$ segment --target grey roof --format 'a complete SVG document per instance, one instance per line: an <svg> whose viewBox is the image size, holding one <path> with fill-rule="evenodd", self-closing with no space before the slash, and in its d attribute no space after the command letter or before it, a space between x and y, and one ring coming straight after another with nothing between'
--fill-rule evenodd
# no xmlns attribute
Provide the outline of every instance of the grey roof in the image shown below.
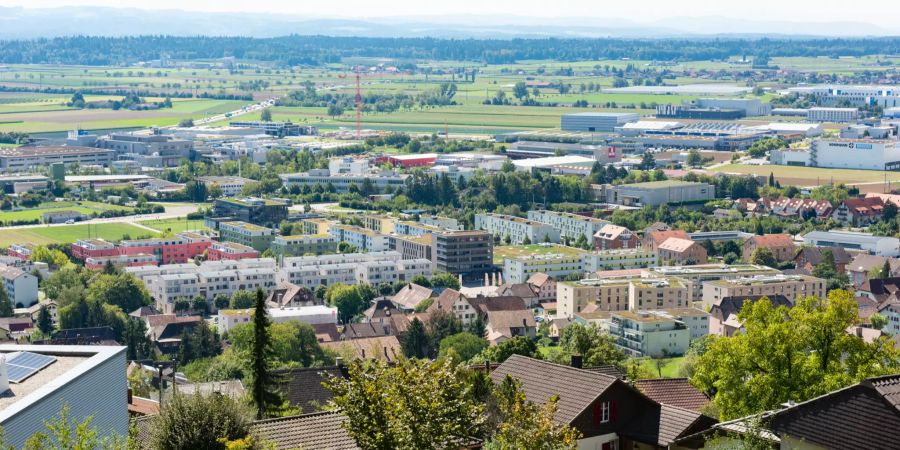
<svg viewBox="0 0 900 450"><path fill-rule="evenodd" d="M341 412L323 412L317 413L258 421L252 424L251 428L253 433L260 439L273 443L278 450L284 450L301 448L305 450L354 450L359 448L354 440L342 426L346 418Z"/></svg>
<svg viewBox="0 0 900 450"><path fill-rule="evenodd" d="M584 370L534 359L519 355L513 355L491 373L491 379L498 384L508 375L520 381L527 399L538 404L545 404L554 394L559 396L558 408L555 415L555 420L561 423L570 424L608 388L617 381L617 378L601 373Z"/></svg>
<svg viewBox="0 0 900 450"><path fill-rule="evenodd" d="M815 240L823 240L841 243L863 244L874 245L884 240L890 240L900 242L897 238L878 236L865 233L844 232L832 231L812 231L803 236L804 241Z"/></svg>

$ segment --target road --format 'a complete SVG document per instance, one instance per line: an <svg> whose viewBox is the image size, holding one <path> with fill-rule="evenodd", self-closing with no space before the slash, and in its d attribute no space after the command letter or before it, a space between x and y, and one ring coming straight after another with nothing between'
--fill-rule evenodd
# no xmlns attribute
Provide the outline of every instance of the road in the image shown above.
<svg viewBox="0 0 900 450"><path fill-rule="evenodd" d="M221 121L232 119L239 116L252 113L273 106L277 98L272 98L258 103L243 107L237 110L200 119L194 120L194 126L198 126Z"/></svg>
<svg viewBox="0 0 900 450"><path fill-rule="evenodd" d="M183 218L188 214L198 211L199 207L195 205L182 204L176 205L166 205L166 212L155 214L148 214L106 218L97 218L84 221L76 222L78 224L126 223L132 225L155 232L160 231L139 223L141 221L179 218ZM45 224L23 225L0 227L0 230L9 229L44 228L50 227L67 226L67 224L62 223L58 224Z"/></svg>

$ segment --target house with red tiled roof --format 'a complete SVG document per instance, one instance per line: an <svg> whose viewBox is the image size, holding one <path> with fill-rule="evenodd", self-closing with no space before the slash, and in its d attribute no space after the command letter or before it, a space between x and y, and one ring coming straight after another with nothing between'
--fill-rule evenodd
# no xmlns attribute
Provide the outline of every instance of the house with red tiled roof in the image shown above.
<svg viewBox="0 0 900 450"><path fill-rule="evenodd" d="M594 234L594 247L598 250L623 249L637 248L640 242L636 234L627 228L611 224L606 224Z"/></svg>
<svg viewBox="0 0 900 450"><path fill-rule="evenodd" d="M692 240L675 237L670 237L658 246L656 251L658 259L662 265L670 265L677 266L703 264L707 262L708 256L706 248L702 245Z"/></svg>
<svg viewBox="0 0 900 450"><path fill-rule="evenodd" d="M881 219L883 215L884 201L878 197L867 197L865 198L852 198L844 200L839 206L837 206L831 216L834 220L845 225L851 225L856 227L869 225Z"/></svg>
<svg viewBox="0 0 900 450"><path fill-rule="evenodd" d="M689 236L684 230L666 230L662 231L650 231L645 233L642 242L642 247L651 251L657 251L658 246L670 238L678 238L687 240L691 240Z"/></svg>
<svg viewBox="0 0 900 450"><path fill-rule="evenodd" d="M802 271L807 274L812 274L815 267L821 262L825 252L831 252L834 258L836 271L840 273L844 272L848 267L848 265L851 261L851 256L843 247L831 247L825 248L805 246L799 250L794 258L794 262L797 269Z"/></svg>
<svg viewBox="0 0 900 450"><path fill-rule="evenodd" d="M791 261L795 255L795 245L790 235L786 234L768 234L762 235L752 236L743 243L742 250L742 257L744 261L750 261L753 253L758 248L768 248L773 254L778 262L784 262Z"/></svg>
<svg viewBox="0 0 900 450"><path fill-rule="evenodd" d="M833 206L826 200L821 200L781 197L769 199L760 198L759 203L766 205L765 210L775 216L787 217L822 218L830 216L833 211Z"/></svg>

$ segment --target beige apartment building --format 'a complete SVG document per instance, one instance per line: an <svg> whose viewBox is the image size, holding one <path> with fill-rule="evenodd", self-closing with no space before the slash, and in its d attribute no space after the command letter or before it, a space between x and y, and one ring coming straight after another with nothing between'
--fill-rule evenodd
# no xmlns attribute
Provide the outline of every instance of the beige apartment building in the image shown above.
<svg viewBox="0 0 900 450"><path fill-rule="evenodd" d="M718 303L722 298L729 297L771 295L784 295L792 304L799 297L811 296L822 297L826 296L826 280L806 275L778 275L761 275L704 282L702 288L702 300L704 308L708 309L714 304Z"/></svg>
<svg viewBox="0 0 900 450"><path fill-rule="evenodd" d="M689 307L691 303L691 283L674 277L661 278L621 277L623 278L589 279L577 281L562 281L557 283L557 316L572 318L590 305L592 311L617 311L647 309L668 309Z"/></svg>

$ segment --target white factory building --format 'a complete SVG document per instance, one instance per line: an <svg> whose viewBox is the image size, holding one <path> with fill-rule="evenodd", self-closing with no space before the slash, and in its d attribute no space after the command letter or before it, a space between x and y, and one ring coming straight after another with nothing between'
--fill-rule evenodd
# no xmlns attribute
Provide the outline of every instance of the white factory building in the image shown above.
<svg viewBox="0 0 900 450"><path fill-rule="evenodd" d="M893 140L859 139L820 139L813 142L809 149L800 150L784 149L772 151L770 159L773 164L852 169L883 170L897 170L900 166L900 142Z"/></svg>
<svg viewBox="0 0 900 450"><path fill-rule="evenodd" d="M566 131L595 132L613 132L615 128L631 122L635 122L640 119L640 115L636 113L591 112L565 114L561 116L561 130Z"/></svg>
<svg viewBox="0 0 900 450"><path fill-rule="evenodd" d="M893 237L874 236L874 234L834 230L832 231L812 231L803 236L803 243L809 245L819 247L839 247L849 250L862 250L878 256L897 257L900 253L900 240Z"/></svg>
<svg viewBox="0 0 900 450"><path fill-rule="evenodd" d="M855 106L872 105L879 105L885 108L900 107L900 87L894 86L866 85L817 85L813 86L800 86L787 89L787 93L797 93L803 95L816 95L824 105L834 105L846 101Z"/></svg>

